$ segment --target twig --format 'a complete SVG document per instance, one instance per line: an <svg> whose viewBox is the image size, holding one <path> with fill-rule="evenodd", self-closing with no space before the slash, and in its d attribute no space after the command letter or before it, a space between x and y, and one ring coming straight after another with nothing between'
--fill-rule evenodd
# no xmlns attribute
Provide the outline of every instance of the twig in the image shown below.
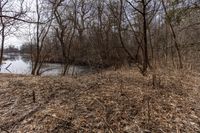
<svg viewBox="0 0 200 133"><path fill-rule="evenodd" d="M108 128L110 132L111 133L113 133L113 130L112 129L106 120L102 117L101 117ZM104 109L105 111L106 108L103 104L102 102L97 99L95 99Z"/></svg>
<svg viewBox="0 0 200 133"><path fill-rule="evenodd" d="M9 70L7 69L13 64L11 63L5 68L5 69Z"/></svg>
<svg viewBox="0 0 200 133"><path fill-rule="evenodd" d="M8 129L12 127L20 124L20 122L21 122L25 119L30 117L38 111L42 109L40 108L42 107L38 106L36 107L32 110L27 113L21 117L14 121L8 122L1 125L0 124L1 129L4 128L4 129Z"/></svg>
<svg viewBox="0 0 200 133"><path fill-rule="evenodd" d="M102 117L102 118L104 121L110 132L110 133L114 133L112 129L106 120Z"/></svg>
<svg viewBox="0 0 200 133"><path fill-rule="evenodd" d="M1 130L6 132L7 133L11 133L5 129L1 127L0 128Z"/></svg>
<svg viewBox="0 0 200 133"><path fill-rule="evenodd" d="M33 99L33 103L36 103L35 93L34 89L32 93Z"/></svg>
<svg viewBox="0 0 200 133"><path fill-rule="evenodd" d="M44 119L46 116L51 117L58 120L65 122L69 122L68 121L63 119L49 114L45 114Z"/></svg>

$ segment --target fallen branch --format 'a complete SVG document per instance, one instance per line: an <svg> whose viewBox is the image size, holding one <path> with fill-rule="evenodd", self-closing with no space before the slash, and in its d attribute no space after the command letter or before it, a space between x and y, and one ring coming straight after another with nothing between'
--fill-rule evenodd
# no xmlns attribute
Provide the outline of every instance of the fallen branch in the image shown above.
<svg viewBox="0 0 200 133"><path fill-rule="evenodd" d="M1 127L0 128L1 130L7 133L11 133L10 132Z"/></svg>
<svg viewBox="0 0 200 133"><path fill-rule="evenodd" d="M20 124L20 122L21 122L25 119L30 117L41 109L41 107L39 106L35 108L27 113L21 117L14 121L8 122L1 125L0 124L0 128L6 130L12 127Z"/></svg>
<svg viewBox="0 0 200 133"><path fill-rule="evenodd" d="M5 69L8 70L8 69L12 64L11 62Z"/></svg>

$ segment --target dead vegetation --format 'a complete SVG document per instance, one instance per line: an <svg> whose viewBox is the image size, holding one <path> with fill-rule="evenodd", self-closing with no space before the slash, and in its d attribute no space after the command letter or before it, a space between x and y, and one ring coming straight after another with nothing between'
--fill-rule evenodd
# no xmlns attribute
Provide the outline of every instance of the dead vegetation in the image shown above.
<svg viewBox="0 0 200 133"><path fill-rule="evenodd" d="M200 132L200 81L199 74L185 71L183 72L172 70L158 71L155 73L150 73L145 77L140 74L137 70L133 69L129 70L124 68L122 71L107 71L97 74L86 75L74 78L75 77L37 77L31 76L9 75L1 74L0 83L0 131L7 133L25 132L34 133L42 133L46 132L59 133L91 132L106 133L127 133L140 132L148 133L153 132L158 133L175 132L179 133L181 132L196 133Z"/></svg>

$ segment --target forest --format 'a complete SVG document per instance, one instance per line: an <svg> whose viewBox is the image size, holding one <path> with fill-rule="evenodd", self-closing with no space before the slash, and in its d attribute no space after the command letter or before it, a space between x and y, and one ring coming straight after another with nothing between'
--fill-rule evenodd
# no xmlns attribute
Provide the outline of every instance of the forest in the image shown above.
<svg viewBox="0 0 200 133"><path fill-rule="evenodd" d="M8 133L15 132L30 132L37 133L41 132L54 133L96 132L101 133L155 133L181 132L196 133L200 132L200 59L200 0L0 0L0 65L5 61L5 54L10 52L14 53L25 54L31 61L31 71L29 75L19 74L21 75L0 73L0 132L4 132ZM57 63L62 65L62 70L59 76L45 76L41 75L44 66L49 63ZM90 73L79 75L69 75L68 71L71 65L75 65L86 66L94 70ZM6 48L7 39L12 36L23 38L24 42L18 50L13 44Z"/></svg>
<svg viewBox="0 0 200 133"><path fill-rule="evenodd" d="M137 1L133 0L69 0L37 0L33 2L31 6L27 4L25 0L17 2L19 7L14 8L12 1L3 0L1 3L1 55L0 60L2 63L4 48L5 38L20 29L20 23L28 23L27 29L29 29L27 40L21 47L21 51L28 53L33 61L32 70L32 75L39 75L41 66L46 62L59 62L63 64L63 76L66 72L69 64L82 64L99 68L113 67L117 69L124 65L129 65L133 64L137 66L144 75L148 68L152 69L165 66L179 68L197 68L198 63L192 64L192 62L198 62L198 45L200 41L198 37L200 32L199 27L199 15L200 9L198 0L173 0L169 1L161 0L141 0Z"/></svg>

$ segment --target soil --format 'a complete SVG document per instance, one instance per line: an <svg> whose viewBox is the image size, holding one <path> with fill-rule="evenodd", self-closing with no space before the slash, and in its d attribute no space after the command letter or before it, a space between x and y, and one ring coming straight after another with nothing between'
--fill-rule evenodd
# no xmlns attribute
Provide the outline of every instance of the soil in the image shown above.
<svg viewBox="0 0 200 133"><path fill-rule="evenodd" d="M154 73L150 72L146 76L142 76L136 68L123 68L117 71L107 70L97 74L91 74L74 77L70 76L64 77L45 77L21 75L4 74L0 74L0 132L4 133L74 133L78 132L101 133L151 133L170 133L175 132L180 133L184 132L191 133L200 133L200 74L191 71L165 70L158 70Z"/></svg>

